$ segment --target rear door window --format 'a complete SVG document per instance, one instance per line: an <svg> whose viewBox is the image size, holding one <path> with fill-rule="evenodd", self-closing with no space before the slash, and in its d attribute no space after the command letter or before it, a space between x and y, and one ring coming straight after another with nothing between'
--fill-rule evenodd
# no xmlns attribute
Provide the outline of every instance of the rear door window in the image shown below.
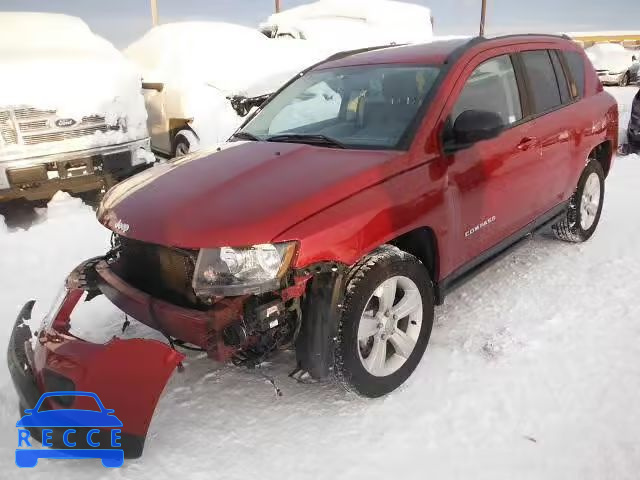
<svg viewBox="0 0 640 480"><path fill-rule="evenodd" d="M583 97L585 88L585 65L583 56L579 52L571 51L566 51L564 54L565 59L573 80L576 91L574 94L575 97Z"/></svg>
<svg viewBox="0 0 640 480"><path fill-rule="evenodd" d="M522 61L527 74L530 90L533 96L532 101L533 114L541 114L563 105L557 78L554 69L548 50L524 51L521 54Z"/></svg>

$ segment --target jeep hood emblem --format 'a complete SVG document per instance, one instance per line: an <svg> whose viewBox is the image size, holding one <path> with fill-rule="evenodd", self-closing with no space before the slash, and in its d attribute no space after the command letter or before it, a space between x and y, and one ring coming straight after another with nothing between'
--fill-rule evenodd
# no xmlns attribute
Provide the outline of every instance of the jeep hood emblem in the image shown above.
<svg viewBox="0 0 640 480"><path fill-rule="evenodd" d="M114 230L115 230L123 234L127 234L125 233L130 229L130 225L126 223L121 220L118 220L114 225Z"/></svg>

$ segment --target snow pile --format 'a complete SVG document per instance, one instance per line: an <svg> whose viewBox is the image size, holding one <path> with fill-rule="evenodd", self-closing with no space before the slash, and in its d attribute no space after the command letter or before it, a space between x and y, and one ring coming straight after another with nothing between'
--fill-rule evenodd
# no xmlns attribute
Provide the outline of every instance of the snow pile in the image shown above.
<svg viewBox="0 0 640 480"><path fill-rule="evenodd" d="M80 123L83 117L97 115L104 116L108 125L126 124L126 131L97 132L94 136L80 137L75 139L30 146L13 145L6 147L6 154L28 151L29 155L53 153L118 143L147 137L145 105L140 90L140 75L133 63L127 61L117 49L107 41L91 32L85 23L77 18L55 14L27 13L5 13L0 13L0 66L3 73L0 77L0 110L13 107L29 107L41 110L56 110L58 118L71 118Z"/></svg>
<svg viewBox="0 0 640 480"><path fill-rule="evenodd" d="M275 31L278 36L291 36L319 42L337 44L344 48L353 48L394 43L420 43L430 41L433 35L431 20L431 13L428 8L413 4L387 0L353 0L346 2L342 0L321 0L314 2L271 15L261 26L262 30Z"/></svg>
<svg viewBox="0 0 640 480"><path fill-rule="evenodd" d="M625 49L622 45L609 43L601 43L585 49L587 55L597 70L607 70L613 73L621 73L627 70L633 64L632 57L639 53Z"/></svg>

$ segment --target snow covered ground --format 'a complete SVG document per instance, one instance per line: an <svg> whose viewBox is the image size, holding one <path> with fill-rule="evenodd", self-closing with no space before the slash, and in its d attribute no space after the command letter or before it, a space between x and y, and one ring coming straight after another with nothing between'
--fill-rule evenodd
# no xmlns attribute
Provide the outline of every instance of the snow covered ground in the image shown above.
<svg viewBox="0 0 640 480"><path fill-rule="evenodd" d="M302 385L287 377L294 359L283 353L272 365L257 372L215 364L197 354L190 355L185 372L175 374L158 406L143 457L115 470L104 469L98 461L41 461L34 470L20 470L13 464L16 442L17 400L6 368L0 368L0 478L132 479L155 478L235 479L382 478L565 480L637 479L640 468L640 340L640 248L640 218L637 212L640 156L618 158L607 181L605 206L599 230L587 244L569 245L538 234L450 295L437 313L435 329L425 357L405 387L383 399L364 400L328 384ZM91 209L60 194L27 230L9 230L0 222L0 350L4 352L15 315L26 299L38 299L36 317L44 313L66 273L83 259L106 251L108 234L94 219ZM609 89L619 99L626 127L630 101L637 88ZM100 318L112 323L120 318L102 310L89 320ZM263 374L272 377L284 395L278 398ZM83 334L89 325L83 322L77 327Z"/></svg>

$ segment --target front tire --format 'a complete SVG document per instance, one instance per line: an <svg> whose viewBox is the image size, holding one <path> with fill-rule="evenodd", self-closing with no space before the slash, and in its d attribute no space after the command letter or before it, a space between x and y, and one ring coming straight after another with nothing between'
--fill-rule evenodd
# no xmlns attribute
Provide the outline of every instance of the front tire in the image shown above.
<svg viewBox="0 0 640 480"><path fill-rule="evenodd" d="M626 72L622 77L619 82L619 86L624 87L628 86L630 82L630 76L629 72Z"/></svg>
<svg viewBox="0 0 640 480"><path fill-rule="evenodd" d="M199 139L195 133L195 132L190 129L185 128L176 133L173 142L173 153L174 157L180 157L198 150L199 148Z"/></svg>
<svg viewBox="0 0 640 480"><path fill-rule="evenodd" d="M391 245L383 245L356 264L350 272L347 283L343 310L339 325L334 370L337 379L345 388L367 397L378 397L393 391L406 381L420 361L428 343L432 328L434 312L434 295L432 281L424 265L415 257Z"/></svg>
<svg viewBox="0 0 640 480"><path fill-rule="evenodd" d="M557 238L564 241L576 243L588 240L596 230L600 218L603 205L605 176L601 165L598 161L591 159L581 174L576 190L570 200L565 216L551 227Z"/></svg>
<svg viewBox="0 0 640 480"><path fill-rule="evenodd" d="M176 137L174 149L174 157L176 158L181 157L190 153L191 146L189 140L183 135L177 135Z"/></svg>

